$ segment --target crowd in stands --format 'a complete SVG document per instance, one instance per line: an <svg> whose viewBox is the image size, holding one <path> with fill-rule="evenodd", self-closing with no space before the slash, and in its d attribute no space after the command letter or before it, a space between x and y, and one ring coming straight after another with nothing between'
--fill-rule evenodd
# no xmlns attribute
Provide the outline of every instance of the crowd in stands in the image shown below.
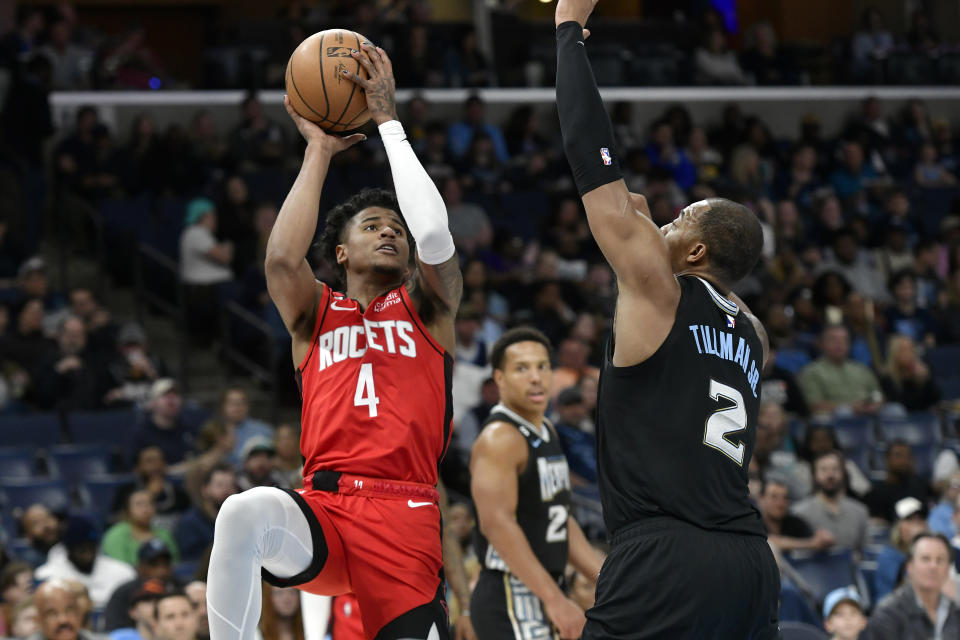
<svg viewBox="0 0 960 640"><path fill-rule="evenodd" d="M246 21L225 15L210 19L201 52L203 74L191 88L165 64L143 25L110 32L83 21L83 11L66 2L49 6L21 5L14 28L0 39L0 69L14 70L18 58L27 61L30 75L57 90L282 87L287 58L305 37L329 27L351 28L394 53L397 80L401 86L444 87L535 86L547 83L552 68L552 24L549 20L527 21L513 16L513 7L501 7L491 13L492 27L508 37L495 43L495 54L479 44L477 31L470 22L436 23L431 0L343 0L317 3L300 2L278 3L274 15ZM602 4L595 19L603 25L604 41L594 56L600 84L770 86L813 84L952 84L960 79L960 44L939 33L935 7L915 7L903 29L893 29L877 6L865 7L851 37L831 39L813 34L783 43L769 21L741 24L701 2L702 7L677 11L670 18L653 16L640 21L604 17ZM886 15L889 23L900 16Z"/></svg>
<svg viewBox="0 0 960 640"><path fill-rule="evenodd" d="M218 340L223 301L233 301L272 327L284 379L291 379L285 331L264 287L264 246L299 160L301 144L286 124L270 118L254 95L243 101L241 124L226 132L205 109L160 131L149 113L140 114L129 132L112 131L94 107L80 108L70 129L53 132L46 89L9 94L4 108L2 179L15 190L0 220L0 475L0 636L69 640L52 621L65 619L74 639L106 630L125 640L183 640L205 636L204 575L217 510L229 495L256 486L299 486L299 426L257 420L243 386L226 389L216 407L198 407L171 376L170 354L156 352L144 328L105 306L87 285L57 291L45 251L53 240L39 222L52 206L79 249L93 247L87 212L95 212L106 224L110 274L118 286L130 285L127 247L139 239L178 261L192 342L202 348ZM960 390L960 160L956 124L916 99L901 105L867 97L840 131L824 131L814 114L802 118L795 139L775 139L763 119L729 104L719 122L696 122L682 105L669 105L654 122L637 123L627 102L610 106L629 189L646 194L655 223L667 225L688 202L717 195L744 202L757 213L766 235L761 262L736 291L765 322L773 353L764 371L756 447L750 465L751 490L782 568L782 618L856 629L880 638L899 623L960 625L957 552L960 548L960 478L958 416ZM456 320L455 435L441 474L453 500L451 528L470 559L469 450L497 396L486 352L505 328L531 323L555 344L552 415L569 461L585 531L599 541L606 534L595 508L597 383L616 294L616 281L592 239L573 187L553 115L518 105L504 123L492 120L479 96L470 96L458 118L446 122L419 96L402 106L401 118L414 148L444 196L464 275L464 297ZM10 44L23 83L35 72L92 82L81 55L69 54L71 18L28 11ZM321 212L362 187L390 186L385 154L374 137L336 157L324 189ZM758 28L755 55L733 56L716 30L704 41L700 72L738 82L785 77L769 59L772 34ZM301 614L288 591L265 589L263 638L289 637ZM878 59L900 46L869 11L853 43L858 59ZM10 454L4 451L28 418L54 425L50 441ZM115 46L114 56L157 66L136 36ZM926 52L941 46L931 27L920 20L906 42ZM22 505L19 481L38 480L54 493ZM412 45L394 66L431 76ZM52 49L49 68L25 54L34 44ZM588 582L571 574L572 592L589 605ZM90 416L113 425L109 432L85 430ZM317 277L332 282L336 272L314 259ZM71 461L86 455L83 475L70 476ZM39 426L16 443L38 442ZM50 155L40 143L55 134ZM429 37L413 28L411 41Z"/></svg>

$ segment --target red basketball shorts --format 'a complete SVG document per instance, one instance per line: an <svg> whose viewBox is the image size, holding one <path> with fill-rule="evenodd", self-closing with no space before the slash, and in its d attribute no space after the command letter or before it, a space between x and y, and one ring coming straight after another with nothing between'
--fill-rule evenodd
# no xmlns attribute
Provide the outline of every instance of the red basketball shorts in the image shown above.
<svg viewBox="0 0 960 640"><path fill-rule="evenodd" d="M321 595L356 594L367 639L373 639L384 625L412 609L435 600L441 585L442 565L441 520L436 489L428 485L368 478L321 470L305 480L306 488L290 492L304 513L310 525L314 546L314 557L310 567L295 576L280 578L264 570L263 578L275 586L290 587Z"/></svg>

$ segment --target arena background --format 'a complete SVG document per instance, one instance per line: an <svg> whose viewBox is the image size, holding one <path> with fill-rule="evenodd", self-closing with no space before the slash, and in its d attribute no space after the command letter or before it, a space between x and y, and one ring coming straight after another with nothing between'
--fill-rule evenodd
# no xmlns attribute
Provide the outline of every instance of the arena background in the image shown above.
<svg viewBox="0 0 960 640"><path fill-rule="evenodd" d="M447 201L466 280L455 375L456 437L442 474L455 503L469 506L468 450L483 414L495 399L485 352L505 327L534 323L555 342L554 410L577 483L578 517L591 538L602 545L592 427L597 373L614 297L612 276L587 230L560 144L553 88L553 3L528 0L394 0L323 2L78 0L72 3L20 2L0 5L0 442L0 562L46 566L48 543L80 535L100 539L113 524L130 520L122 499L135 487L150 486L156 503L153 525L180 546L170 570L181 580L205 576L206 530L218 506L203 479L217 463L234 467L238 487L296 482L298 403L286 333L264 288L263 250L273 219L299 167L303 144L282 108L284 65L304 36L331 26L353 28L384 47L394 60L401 118L416 150ZM829 587L857 584L869 606L879 597L875 576L896 519L878 497L913 495L948 519L960 486L960 199L955 175L960 171L960 3L934 0L694 0L671 2L601 0L590 25L589 55L612 115L626 179L631 190L646 193L656 222L667 223L689 201L716 194L748 203L765 226L764 256L754 273L735 289L765 322L778 357L766 374L755 477L786 482L794 504L810 493L811 426L825 425L868 484L849 490L871 508L870 542L861 549L832 548L788 557L784 618L819 624L819 606ZM200 286L179 257L187 213L213 206L218 210L217 240L232 245L226 276ZM384 151L368 124L369 141L336 157L322 195L321 213L363 186L390 186ZM820 358L823 327L846 324L859 375L872 380L870 393L834 389L844 400L826 398L808 368ZM914 474L890 476L885 465L887 445L896 439L911 445ZM57 519L47 542L34 528L20 521L34 503L45 504ZM164 451L166 469L150 471L137 454L152 445ZM106 600L94 599L92 628L107 632ZM12 635L14 601L0 606L0 635ZM457 522L469 557L469 509L460 508ZM314 256L317 277L328 280L333 272ZM272 447L266 466L246 463Z"/></svg>

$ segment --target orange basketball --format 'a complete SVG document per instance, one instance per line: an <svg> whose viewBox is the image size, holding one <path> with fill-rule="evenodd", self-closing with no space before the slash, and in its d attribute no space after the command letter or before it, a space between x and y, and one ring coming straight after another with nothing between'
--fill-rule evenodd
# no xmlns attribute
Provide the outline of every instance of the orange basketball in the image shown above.
<svg viewBox="0 0 960 640"><path fill-rule="evenodd" d="M362 41L369 43L367 38L353 31L342 29L331 29L316 33L307 38L298 46L289 59L286 72L286 92L295 111L303 117L315 122L326 131L339 132L358 128L370 119L364 90L340 73L345 69L357 74L364 78L369 77L365 69L351 55L351 49L360 50Z"/></svg>

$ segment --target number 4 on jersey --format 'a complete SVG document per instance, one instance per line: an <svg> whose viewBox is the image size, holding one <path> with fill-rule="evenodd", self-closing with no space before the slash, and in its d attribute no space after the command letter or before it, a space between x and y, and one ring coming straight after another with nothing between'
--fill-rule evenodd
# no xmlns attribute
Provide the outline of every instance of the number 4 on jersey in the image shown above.
<svg viewBox="0 0 960 640"><path fill-rule="evenodd" d="M377 406L380 402L376 395L371 363L364 363L361 366L354 398L354 407L367 406L369 411L369 418L377 417Z"/></svg>
<svg viewBox="0 0 960 640"><path fill-rule="evenodd" d="M742 394L734 388L711 379L709 394L712 400L719 402L721 397L733 403L733 406L717 410L709 416L706 422L703 443L708 446L716 449L729 457L742 467L745 453L744 443L737 440L736 444L727 438L728 434L746 429L747 417Z"/></svg>

